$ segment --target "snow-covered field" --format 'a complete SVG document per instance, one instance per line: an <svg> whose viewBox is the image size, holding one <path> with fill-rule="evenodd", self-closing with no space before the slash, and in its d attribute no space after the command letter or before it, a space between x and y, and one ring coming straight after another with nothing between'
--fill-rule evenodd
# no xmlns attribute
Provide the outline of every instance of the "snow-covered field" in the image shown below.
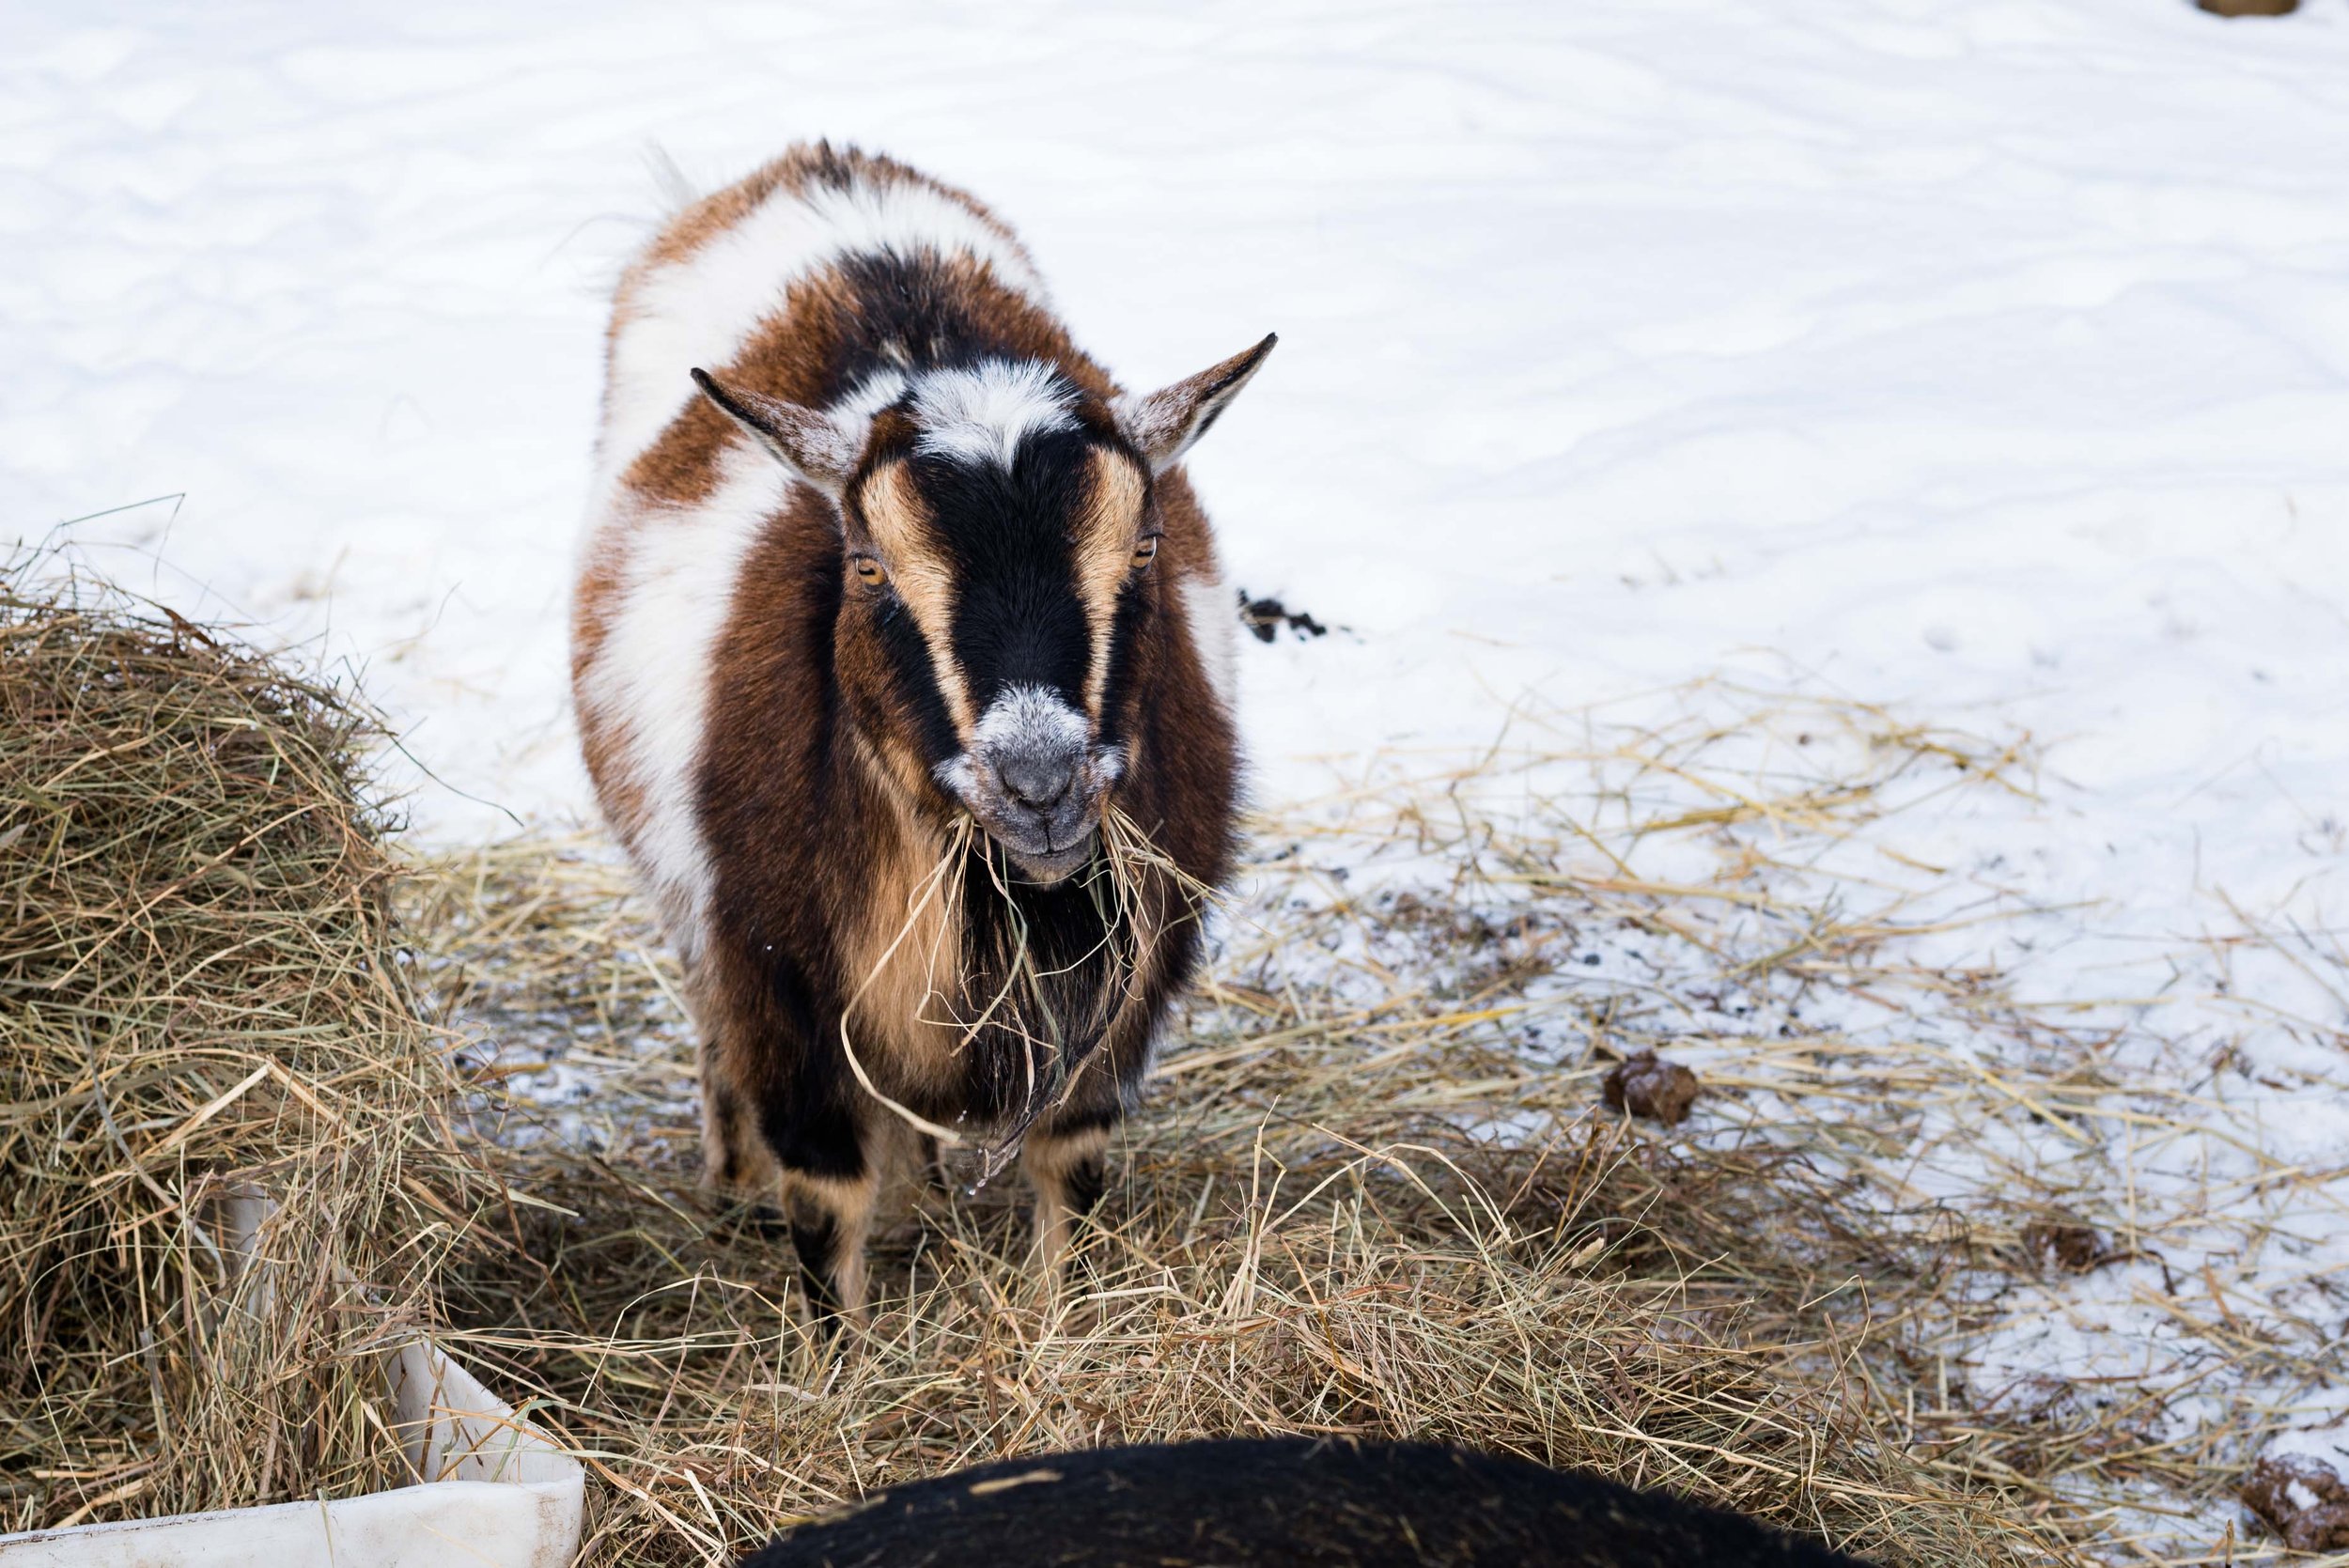
<svg viewBox="0 0 2349 1568"><path fill-rule="evenodd" d="M409 734L425 831L455 839L585 810L564 704L566 569L584 495L605 293L659 208L647 148L714 184L801 135L858 139L972 188L1022 229L1081 339L1133 382L1162 382L1278 329L1281 351L1192 462L1238 583L1341 628L1321 641L1243 644L1243 705L1268 802L1319 791L1329 755L1482 741L1527 693L1638 723L1649 693L1726 667L2042 746L2039 800L1902 820L1902 847L2029 919L1939 939L1944 959L1970 939L2038 1000L2082 1001L2142 1037L2104 1064L2124 1086L2206 1111L2202 1135L2146 1137L2087 1097L2070 1122L2126 1189L2106 1195L2164 1253L2055 1284L1972 1348L1976 1374L2113 1375L2176 1363L2177 1292L2227 1330L2349 1360L2349 966L2339 939L2349 817L2349 2L2316 0L2285 21L2221 23L2177 0L1588 0L1588 4L735 7L414 3L366 20L334 6L155 8L11 0L0 45L0 539L66 529L133 586L351 658ZM2163 1195L2211 1171L2281 1229L2256 1255L2205 1230L2162 1231ZM2259 1391L2310 1445L2348 1440L2349 1381ZM2178 1533L2207 1548L2244 1519L2211 1502Z"/></svg>

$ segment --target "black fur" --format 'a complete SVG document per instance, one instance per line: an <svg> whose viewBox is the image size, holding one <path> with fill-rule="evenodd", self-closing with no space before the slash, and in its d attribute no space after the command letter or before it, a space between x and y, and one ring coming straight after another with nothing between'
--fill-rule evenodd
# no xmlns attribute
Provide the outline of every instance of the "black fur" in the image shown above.
<svg viewBox="0 0 2349 1568"><path fill-rule="evenodd" d="M833 1320L840 1306L832 1282L840 1238L835 1225L827 1215L810 1213L793 1215L789 1230L801 1265L802 1285L818 1324Z"/></svg>
<svg viewBox="0 0 2349 1568"><path fill-rule="evenodd" d="M1088 503L1083 437L1057 432L1026 439L1014 470L934 458L914 458L918 486L932 508L934 526L953 561L958 603L953 633L956 658L969 675L973 706L981 710L1010 685L1038 685L1080 705L1091 660L1090 634L1081 611L1069 541L1070 521Z"/></svg>
<svg viewBox="0 0 2349 1568"><path fill-rule="evenodd" d="M1081 1161L1072 1168L1066 1179L1068 1205L1073 1216L1081 1219L1090 1216L1103 1196L1106 1175L1104 1162L1097 1157Z"/></svg>
<svg viewBox="0 0 2349 1568"><path fill-rule="evenodd" d="M1865 1568L1859 1560L1745 1517L1514 1458L1439 1446L1279 1438L1127 1447L1009 1460L879 1493L844 1516L798 1528L746 1560L742 1568Z"/></svg>
<svg viewBox="0 0 2349 1568"><path fill-rule="evenodd" d="M896 694L904 711L910 717L926 760L933 767L955 754L958 742L945 699L939 689L926 644L910 613L898 602L890 598L875 612L875 620L888 652Z"/></svg>

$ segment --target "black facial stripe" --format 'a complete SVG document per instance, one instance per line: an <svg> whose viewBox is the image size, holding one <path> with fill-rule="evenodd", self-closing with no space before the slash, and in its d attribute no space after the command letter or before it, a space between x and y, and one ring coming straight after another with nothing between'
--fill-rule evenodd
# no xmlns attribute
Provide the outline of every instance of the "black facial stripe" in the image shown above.
<svg viewBox="0 0 2349 1568"><path fill-rule="evenodd" d="M931 534L945 556L957 587L952 648L979 712L1008 686L1043 686L1081 710L1092 661L1091 629L1080 589L1071 539L1087 522L1092 503L1088 442L1077 431L1033 434L1021 442L1014 468L933 457L916 457L912 470L931 521Z"/></svg>
<svg viewBox="0 0 2349 1568"><path fill-rule="evenodd" d="M933 767L958 754L962 748L951 713L938 681L929 645L910 611L892 596L878 613L877 627L892 670L894 687L904 713L910 718L926 763Z"/></svg>
<svg viewBox="0 0 2349 1568"><path fill-rule="evenodd" d="M1122 744L1126 738L1124 717L1128 694L1135 675L1142 626L1159 578L1154 574L1128 578L1120 589L1112 619L1099 731L1102 744Z"/></svg>

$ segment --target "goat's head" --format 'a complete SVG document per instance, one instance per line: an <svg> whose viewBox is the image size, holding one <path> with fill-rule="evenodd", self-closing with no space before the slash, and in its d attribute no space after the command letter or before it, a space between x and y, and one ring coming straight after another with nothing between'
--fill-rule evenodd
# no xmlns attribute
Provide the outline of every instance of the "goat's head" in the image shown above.
<svg viewBox="0 0 2349 1568"><path fill-rule="evenodd" d="M841 405L821 411L772 399L694 370L703 392L835 505L842 546L842 600L832 635L841 693L863 739L904 787L967 810L1029 877L1056 882L1086 861L1104 805L1127 770L1136 665L1165 599L1154 570L1162 527L1153 484L1207 428L1260 365L1276 340L1269 337L1244 352L1152 395L1103 403L1042 362L996 360L909 375L881 371Z"/></svg>

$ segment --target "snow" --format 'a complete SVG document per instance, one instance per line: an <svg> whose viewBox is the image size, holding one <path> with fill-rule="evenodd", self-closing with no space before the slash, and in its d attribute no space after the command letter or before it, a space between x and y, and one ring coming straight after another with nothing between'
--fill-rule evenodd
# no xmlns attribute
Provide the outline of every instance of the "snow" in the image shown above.
<svg viewBox="0 0 2349 1568"><path fill-rule="evenodd" d="M419 2L367 19L334 7L215 5L183 17L126 5L17 0L0 81L0 535L65 533L185 612L232 615L353 662L407 731L423 831L455 840L587 809L566 712L565 613L611 282L661 208L649 147L707 186L803 134L857 139L972 188L1018 228L1079 336L1137 388L1184 376L1277 329L1281 349L1189 463L1220 524L1233 581L1340 628L1326 639L1242 644L1239 698L1267 802L1319 792L1330 755L1483 742L1525 694L1640 721L1654 694L1726 667L1847 692L1932 722L2030 733L2046 752L2040 801L1903 820L1902 848L2034 915L1976 940L2046 1001L2166 1000L2083 1010L2138 1030L2106 1068L2201 1118L2206 1137L2153 1140L2084 1106L2083 1195L2123 1177L2148 1234L2193 1176L2261 1199L2299 1172L2264 1252L2200 1230L2161 1238L2185 1273L2223 1259L2227 1310L2286 1333L2341 1319L2349 1253L2349 1006L2338 934L2349 801L2349 5L2314 0L2287 21L2220 23L2176 0L1610 0L1405 5L684 7ZM2157 1268L2140 1260L2057 1282L1972 1349L1978 1380L2155 1366L2177 1330ZM1977 1195L2013 1149L1986 1141L1974 1166L1915 1172L1920 1191ZM2207 1546L2241 1519L2218 1507L2186 1531Z"/></svg>
<svg viewBox="0 0 2349 1568"><path fill-rule="evenodd" d="M2339 1412L2333 1428L2329 1432L2315 1430L2298 1432L2271 1443L2268 1452L2301 1457L2326 1463L2349 1478L2349 1406Z"/></svg>

